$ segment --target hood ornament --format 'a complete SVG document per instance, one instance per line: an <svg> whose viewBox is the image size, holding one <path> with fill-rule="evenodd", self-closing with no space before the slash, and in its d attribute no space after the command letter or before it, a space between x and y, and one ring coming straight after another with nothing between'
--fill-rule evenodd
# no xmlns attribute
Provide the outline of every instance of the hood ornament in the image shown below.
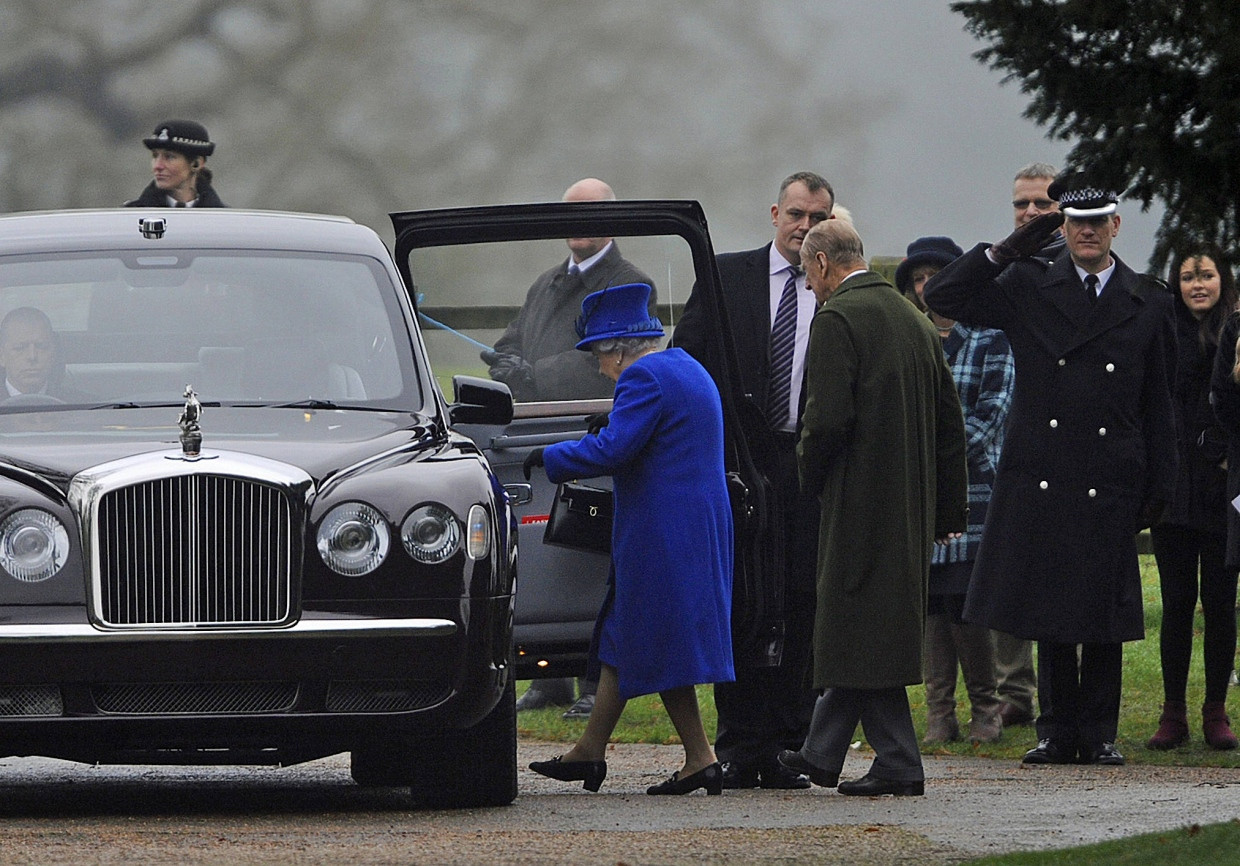
<svg viewBox="0 0 1240 866"><path fill-rule="evenodd" d="M200 455L202 436L200 425L202 406L192 386L187 383L184 392L185 403L178 420L181 431L180 438L183 459L198 459Z"/></svg>

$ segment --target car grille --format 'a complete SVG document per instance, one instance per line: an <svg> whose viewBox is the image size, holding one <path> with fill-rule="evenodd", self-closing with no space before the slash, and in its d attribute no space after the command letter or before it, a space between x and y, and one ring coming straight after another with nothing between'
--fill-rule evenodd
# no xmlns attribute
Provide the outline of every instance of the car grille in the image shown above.
<svg viewBox="0 0 1240 866"><path fill-rule="evenodd" d="M326 709L331 712L391 712L415 710L433 706L446 700L451 694L451 686L446 683L369 680L365 681L334 681L330 683L326 701Z"/></svg>
<svg viewBox="0 0 1240 866"><path fill-rule="evenodd" d="M0 717L25 716L60 716L63 712L63 702L60 689L52 685L19 685L17 686L0 686Z"/></svg>
<svg viewBox="0 0 1240 866"><path fill-rule="evenodd" d="M109 626L171 626L280 624L290 617L290 584L294 559L293 508L282 489L247 479L207 474L188 474L146 481L107 492L99 501L96 520L98 555L98 617Z"/></svg>
<svg viewBox="0 0 1240 866"><path fill-rule="evenodd" d="M298 696L298 685L293 682L241 682L231 683L111 684L94 686L91 690L93 699L100 712L114 714L228 714L285 712L292 708Z"/></svg>

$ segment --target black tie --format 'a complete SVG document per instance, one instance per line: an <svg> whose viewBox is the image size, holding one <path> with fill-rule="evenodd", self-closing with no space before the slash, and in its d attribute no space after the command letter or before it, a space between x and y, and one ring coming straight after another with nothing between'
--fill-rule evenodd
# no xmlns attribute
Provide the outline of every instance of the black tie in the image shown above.
<svg viewBox="0 0 1240 866"><path fill-rule="evenodd" d="M798 309L796 281L801 272L799 268L790 267L787 280L781 294L770 338L770 382L766 410L768 422L774 430L782 430L789 418L793 361L797 328L797 315Z"/></svg>
<svg viewBox="0 0 1240 866"><path fill-rule="evenodd" d="M1098 276L1094 274L1087 274L1085 278L1085 284L1089 301L1093 304L1097 301L1099 280Z"/></svg>
<svg viewBox="0 0 1240 866"><path fill-rule="evenodd" d="M179 201L177 201L175 205L176 208L184 208L187 206L185 202Z"/></svg>

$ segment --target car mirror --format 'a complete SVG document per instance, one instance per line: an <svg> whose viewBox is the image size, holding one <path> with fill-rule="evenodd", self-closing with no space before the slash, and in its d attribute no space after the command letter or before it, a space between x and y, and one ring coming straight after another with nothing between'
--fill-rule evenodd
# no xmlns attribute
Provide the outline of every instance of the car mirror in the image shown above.
<svg viewBox="0 0 1240 866"><path fill-rule="evenodd" d="M454 401L449 407L450 424L492 424L505 425L511 422L513 417L513 399L507 384L482 378L463 375L457 375L452 378Z"/></svg>

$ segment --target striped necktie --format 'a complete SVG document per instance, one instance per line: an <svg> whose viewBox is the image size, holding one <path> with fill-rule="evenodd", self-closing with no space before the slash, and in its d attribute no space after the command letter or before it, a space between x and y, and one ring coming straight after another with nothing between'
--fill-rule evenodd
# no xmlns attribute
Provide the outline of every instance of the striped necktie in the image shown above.
<svg viewBox="0 0 1240 866"><path fill-rule="evenodd" d="M793 361L797 328L797 314L798 310L796 281L801 272L799 268L789 267L789 274L780 298L771 332L769 353L770 373L766 409L766 417L772 429L782 430L789 420Z"/></svg>

